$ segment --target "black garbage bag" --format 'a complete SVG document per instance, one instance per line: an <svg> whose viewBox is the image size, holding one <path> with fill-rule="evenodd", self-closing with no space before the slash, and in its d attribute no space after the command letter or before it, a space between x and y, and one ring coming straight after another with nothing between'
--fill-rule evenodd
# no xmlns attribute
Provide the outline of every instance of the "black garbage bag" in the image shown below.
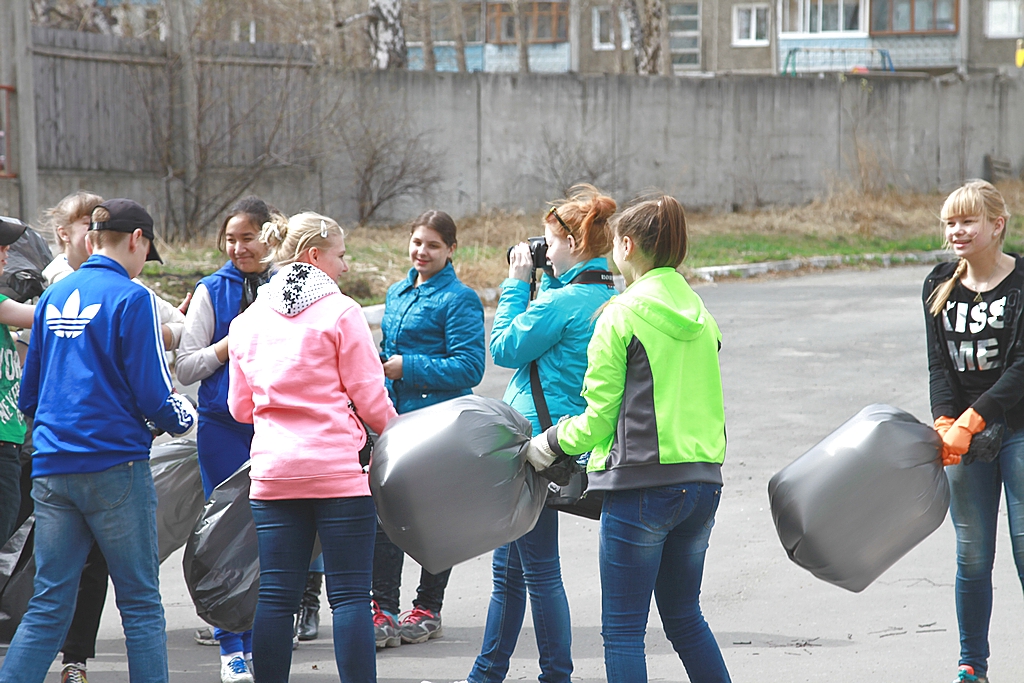
<svg viewBox="0 0 1024 683"><path fill-rule="evenodd" d="M192 439L175 439L152 446L150 454L150 464L158 501L156 514L157 522L159 557L161 563L188 540L203 509L205 500L198 461L196 440Z"/></svg>
<svg viewBox="0 0 1024 683"><path fill-rule="evenodd" d="M250 466L248 460L233 475L216 487L206 504L187 541L183 561L184 578L199 617L211 625L232 632L239 633L251 629L258 598L259 580L259 562L256 530L249 501L250 480L249 475Z"/></svg>
<svg viewBox="0 0 1024 683"><path fill-rule="evenodd" d="M45 239L29 226L24 233L11 245L4 271L0 276L0 293L20 302L25 302L40 295L45 288L45 280L42 275L42 271L54 258Z"/></svg>
<svg viewBox="0 0 1024 683"><path fill-rule="evenodd" d="M773 476L768 487L773 517L782 544L793 561L821 579L855 592L862 590L942 524L949 506L950 491L939 457L941 442L935 430L904 411L882 404L872 404L860 412L803 455Z"/></svg>
<svg viewBox="0 0 1024 683"><path fill-rule="evenodd" d="M468 395L398 416L392 420L376 442L370 469L370 485L381 526L391 540L429 572L437 573L517 539L534 528L548 494L547 481L540 478L521 454L531 436L531 425L522 415L500 400Z"/></svg>
<svg viewBox="0 0 1024 683"><path fill-rule="evenodd" d="M34 544L34 516L29 516L0 550L0 643L10 643L25 612L34 591L35 564L33 552Z"/></svg>

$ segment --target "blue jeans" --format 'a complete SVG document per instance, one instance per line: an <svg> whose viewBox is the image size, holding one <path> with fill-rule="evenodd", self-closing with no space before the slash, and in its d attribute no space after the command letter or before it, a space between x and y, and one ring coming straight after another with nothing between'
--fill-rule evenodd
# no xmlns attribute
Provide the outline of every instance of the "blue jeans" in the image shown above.
<svg viewBox="0 0 1024 683"><path fill-rule="evenodd" d="M971 665L980 676L986 673L989 654L988 633L992 604L992 571L995 554L996 530L1001 487L1005 490L1012 549L1019 577L1024 584L1024 430L1008 431L997 459L990 463L974 462L967 466L959 465L946 468L951 490L950 514L955 527L957 543L956 606L959 625L961 647L960 664Z"/></svg>
<svg viewBox="0 0 1024 683"><path fill-rule="evenodd" d="M569 682L573 668L571 657L571 630L569 608L561 577L558 547L558 512L545 507L534 529L518 539L493 551L493 589L487 615L483 644L468 679L471 683L496 683L505 679L524 619L528 590L536 635L541 673L539 680L544 683Z"/></svg>
<svg viewBox="0 0 1024 683"><path fill-rule="evenodd" d="M323 553L328 601L332 610L335 655L341 681L345 683L370 683L376 680L374 630L369 602L376 523L375 508L371 497L281 500L250 500L257 531L260 565L259 597L252 633L253 660L256 678L262 683L282 683L288 680L291 659L294 622L306 584L315 535L319 533Z"/></svg>
<svg viewBox="0 0 1024 683"><path fill-rule="evenodd" d="M8 651L0 675L1 683L42 683L67 634L75 604L81 571L95 539L107 562L126 639L130 679L134 683L162 683L168 680L165 622L158 583L159 567L155 510L157 502L148 460L124 463L98 473L58 475L35 478L32 491L36 518L35 550L36 570L33 596Z"/></svg>
<svg viewBox="0 0 1024 683"><path fill-rule="evenodd" d="M721 485L697 482L634 490L606 492L601 519L599 557L602 592L602 634L604 641L606 676L609 683L643 683L647 681L644 641L652 592L655 596L666 635L680 658L692 683L729 682L730 678L718 645L700 610L699 599L705 555L721 493Z"/></svg>

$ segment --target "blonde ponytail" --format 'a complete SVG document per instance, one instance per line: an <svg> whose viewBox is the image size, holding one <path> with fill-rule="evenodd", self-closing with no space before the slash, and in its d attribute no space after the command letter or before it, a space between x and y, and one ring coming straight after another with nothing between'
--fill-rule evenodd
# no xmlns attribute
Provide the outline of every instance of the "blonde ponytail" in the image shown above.
<svg viewBox="0 0 1024 683"><path fill-rule="evenodd" d="M313 212L304 212L287 219L278 213L263 225L259 239L268 246L268 254L264 261L281 267L297 261L312 247L323 248L334 237L344 237L344 232L335 220Z"/></svg>
<svg viewBox="0 0 1024 683"><path fill-rule="evenodd" d="M942 312L954 288L966 271L967 267L967 263L966 259L961 258L952 276L947 280L936 287L929 296L927 300L928 305L928 309L932 316L937 316Z"/></svg>

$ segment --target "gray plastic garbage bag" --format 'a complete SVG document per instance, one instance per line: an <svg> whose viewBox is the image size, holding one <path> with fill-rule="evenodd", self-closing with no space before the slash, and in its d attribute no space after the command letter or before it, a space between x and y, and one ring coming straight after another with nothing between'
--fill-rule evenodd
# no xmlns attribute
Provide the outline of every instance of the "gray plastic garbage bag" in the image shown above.
<svg viewBox="0 0 1024 683"><path fill-rule="evenodd" d="M939 456L941 441L933 428L916 420L912 415L882 403L868 406L772 478L768 487L772 512L780 540L793 561L821 579L855 592L860 592L900 558L941 525L949 505L950 492Z"/></svg>
<svg viewBox="0 0 1024 683"><path fill-rule="evenodd" d="M10 643L25 612L29 601L33 594L34 586L35 565L33 552L34 546L34 515L30 515L0 550L0 643Z"/></svg>
<svg viewBox="0 0 1024 683"><path fill-rule="evenodd" d="M161 563L188 540L204 507L204 498L197 453L197 445L195 439L175 439L152 446L150 454L150 464L158 501L156 514L157 522L159 557Z"/></svg>
<svg viewBox="0 0 1024 683"><path fill-rule="evenodd" d="M186 544L183 562L185 580L199 617L211 625L236 633L251 629L258 597L259 579L259 563L256 531L249 502L249 461L216 488L206 504Z"/></svg>
<svg viewBox="0 0 1024 683"><path fill-rule="evenodd" d="M531 436L531 424L509 405L494 399L469 395L404 414L391 421L375 445L370 471L370 486L382 527L392 541L429 572L437 573L519 538L533 528L545 504L547 486L520 454Z"/></svg>

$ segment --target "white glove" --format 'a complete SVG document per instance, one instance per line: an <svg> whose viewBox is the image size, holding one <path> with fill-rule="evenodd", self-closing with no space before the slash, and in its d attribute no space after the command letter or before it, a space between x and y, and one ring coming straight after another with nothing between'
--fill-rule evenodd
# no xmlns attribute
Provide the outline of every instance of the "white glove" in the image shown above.
<svg viewBox="0 0 1024 683"><path fill-rule="evenodd" d="M534 437L528 442L524 455L526 459L534 468L538 472L548 468L555 462L556 456L548 444L546 434L542 433Z"/></svg>

